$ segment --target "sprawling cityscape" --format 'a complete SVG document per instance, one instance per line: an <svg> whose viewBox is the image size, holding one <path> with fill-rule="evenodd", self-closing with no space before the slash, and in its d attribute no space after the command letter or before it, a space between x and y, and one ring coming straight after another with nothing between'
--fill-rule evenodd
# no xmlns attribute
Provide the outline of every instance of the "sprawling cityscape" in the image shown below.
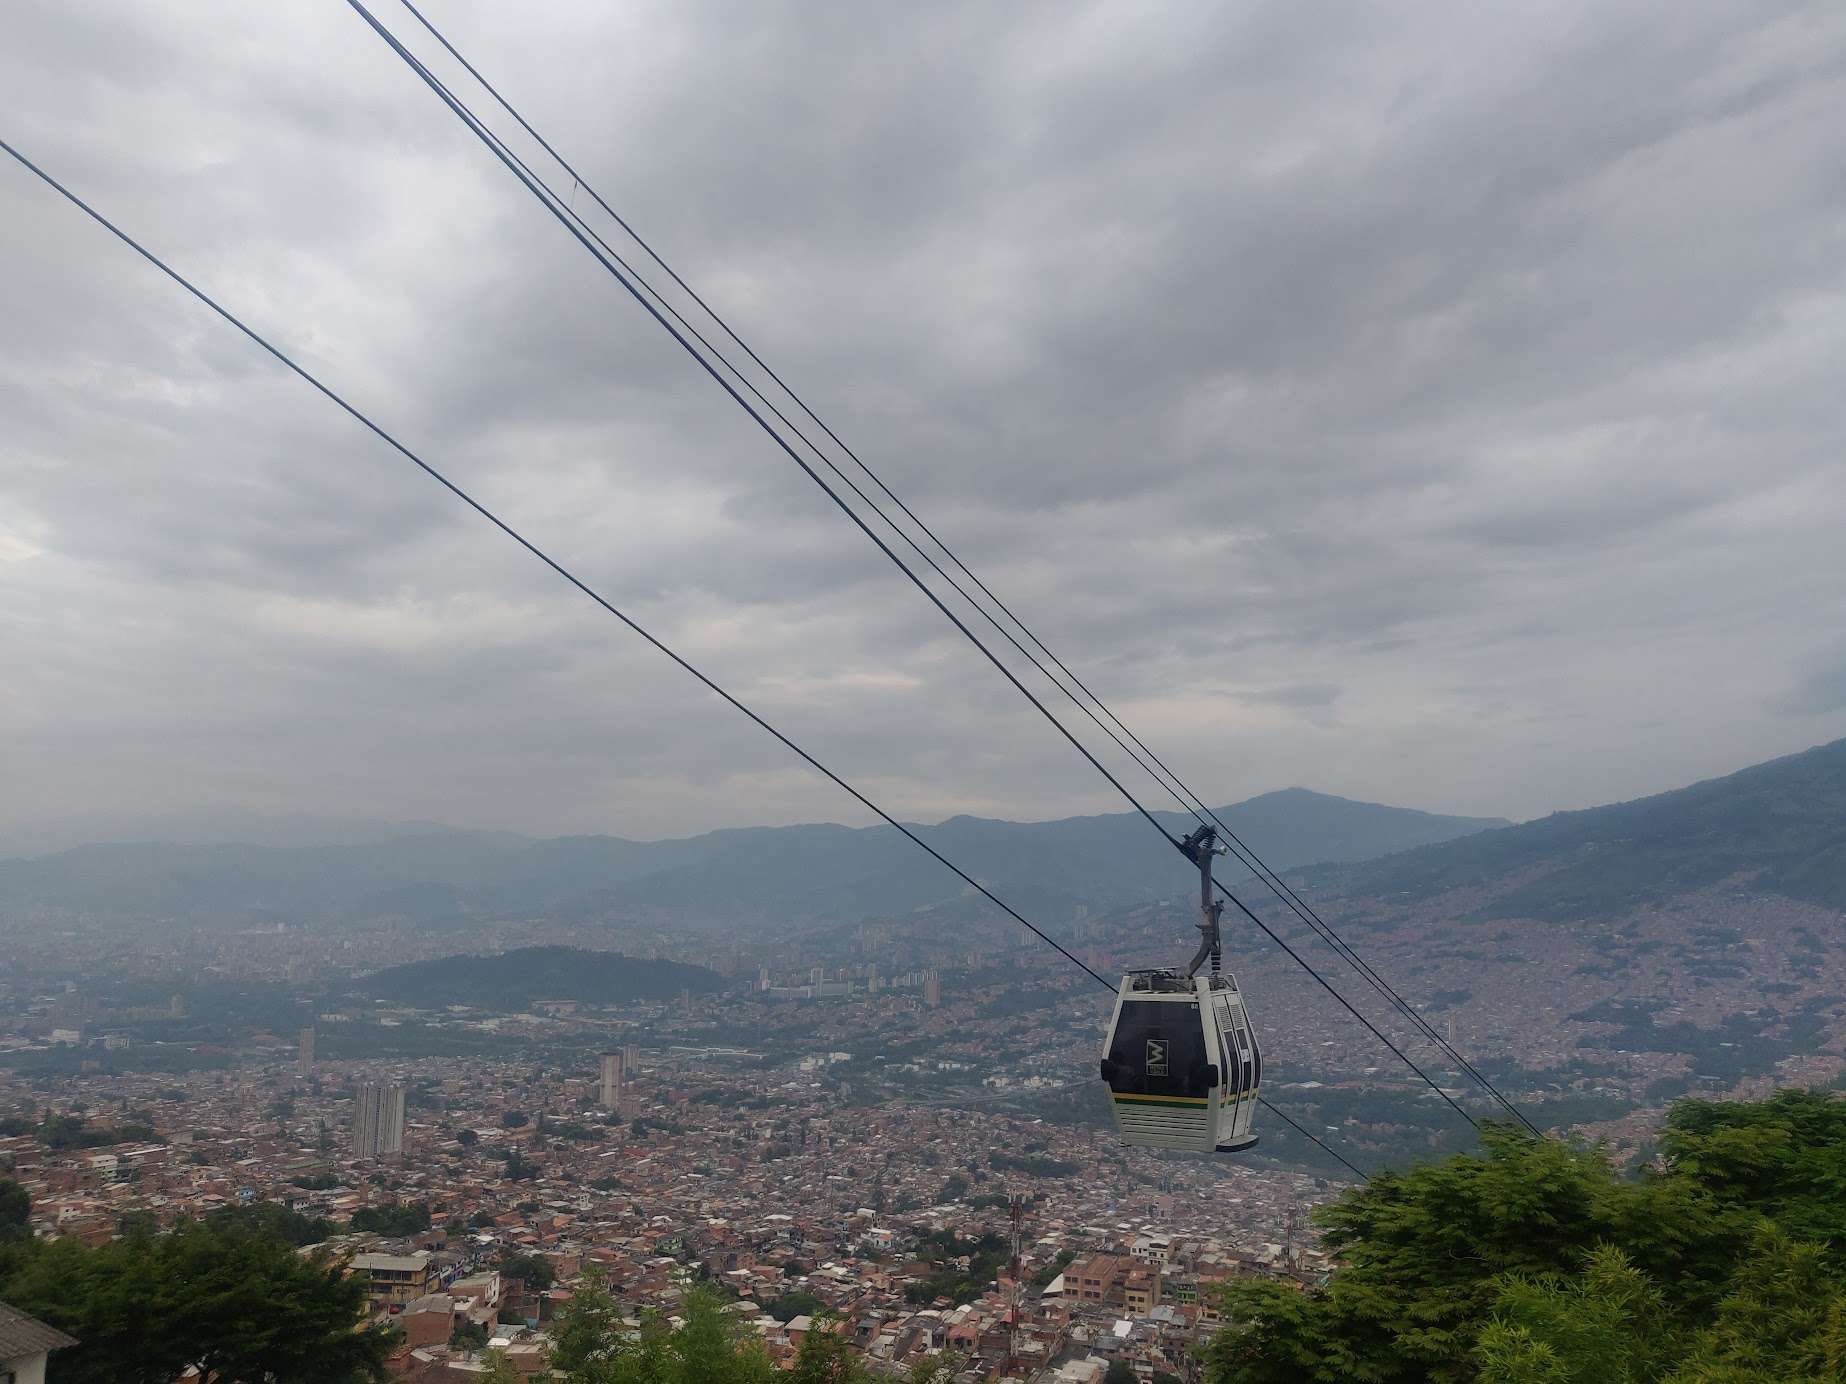
<svg viewBox="0 0 1846 1384"><path fill-rule="evenodd" d="M0 1072L0 1166L28 1191L38 1232L104 1243L140 1217L161 1224L269 1203L338 1231L324 1242L369 1279L375 1312L404 1328L401 1378L465 1378L486 1349L537 1365L547 1322L590 1274L633 1312L671 1311L691 1284L711 1283L759 1328L772 1354L787 1360L816 1316L841 1320L868 1361L898 1369L945 1349L983 1378L1057 1370L1062 1378L1094 1384L1110 1360L1183 1376L1196 1369L1195 1351L1218 1320L1211 1285L1234 1276L1271 1275L1312 1283L1327 1267L1305 1213L1336 1186L1324 1177L1121 1148L1109 1131L1017 1113L1035 1077L998 1086L987 1103L855 1099L867 1055L834 1048L867 1007L881 1003L907 1022L857 1038L915 1045L967 1024L972 1006L944 1004L937 975L863 992L868 977L806 982L840 992L818 998L762 981L757 1008L817 1015L815 1053L771 1066L760 1052L702 1042L589 1050L575 1070L512 1055L345 1061L319 1055L354 1016L331 1014L289 1036L258 1033L236 1066L171 1073L104 1071L102 1056L55 1080ZM75 1014L84 1000L55 996L12 1023L14 1047L129 1056L135 1030L180 1019L178 999L156 1014ZM564 1000L473 1024L516 1041L604 1026L610 1034L713 1027L715 1018L674 1024L678 1001L605 1012ZM367 1016L375 1027L428 1020L429 1015L397 1010ZM965 1070L969 1054L958 1046L923 1064ZM47 1024L81 1023L100 1040Z"/></svg>
<svg viewBox="0 0 1846 1384"><path fill-rule="evenodd" d="M1120 1144L1093 1065L1108 1006L1001 922L954 907L907 920L810 931L769 949L725 945L715 969L694 964L711 944L611 921L506 920L443 937L390 918L331 931L321 924L122 924L66 914L8 932L15 964L0 987L0 1171L26 1189L35 1233L103 1245L131 1226L286 1213L294 1234L365 1276L375 1321L400 1329L392 1367L402 1379L462 1379L494 1357L541 1369L553 1321L587 1284L611 1293L631 1317L674 1311L694 1288L714 1290L784 1364L816 1321L836 1322L870 1366L903 1372L948 1350L968 1378L1053 1378L1094 1384L1111 1362L1190 1379L1220 1318L1215 1285L1258 1278L1312 1288L1331 1268L1311 1216L1365 1170L1466 1146L1453 1120L1302 976L1257 952L1239 958L1270 1055L1262 1142L1251 1156L1222 1160ZM1734 1099L1839 1079L1838 1008L1824 986L1834 960L1824 910L1720 891L1693 898L1703 932L1644 910L1619 929L1551 942L1557 972L1531 975L1502 926L1475 935L1426 913L1372 918L1369 949L1411 975L1437 955L1447 993L1415 992L1541 1119L1603 1140L1616 1159L1645 1158L1668 1098L1690 1091ZM1172 901L1073 923L1085 960L1106 969L1170 948L1189 915ZM1787 1054L1748 1023L1747 1058L1729 1066L1738 990L1719 1000L1703 972L1741 955L1737 980L1760 1007L1807 1017L1801 1051ZM1622 996L1645 992L1673 1044L1624 1037ZM599 969L645 995L598 997ZM652 960L582 949L613 937ZM1479 1091L1452 1090L1479 1117L1494 1113ZM1556 1019L1566 991L1582 1011Z"/></svg>

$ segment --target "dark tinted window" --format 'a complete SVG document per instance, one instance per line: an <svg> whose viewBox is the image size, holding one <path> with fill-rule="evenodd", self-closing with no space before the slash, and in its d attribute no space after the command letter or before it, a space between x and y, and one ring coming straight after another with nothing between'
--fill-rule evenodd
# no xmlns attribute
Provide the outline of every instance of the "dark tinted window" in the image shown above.
<svg viewBox="0 0 1846 1384"><path fill-rule="evenodd" d="M1202 1097L1210 1095L1206 1066L1213 1060L1206 1047L1203 1023L1197 1002L1159 1002L1130 1000L1123 1003L1108 1055L1118 1073L1110 1083L1112 1090L1125 1094Z"/></svg>
<svg viewBox="0 0 1846 1384"><path fill-rule="evenodd" d="M1227 999L1220 999L1217 1003L1222 1041L1226 1044L1225 1084L1229 1093L1247 1094L1257 1089L1260 1082L1260 1055L1257 1049L1254 1032L1249 1028L1246 1016Z"/></svg>

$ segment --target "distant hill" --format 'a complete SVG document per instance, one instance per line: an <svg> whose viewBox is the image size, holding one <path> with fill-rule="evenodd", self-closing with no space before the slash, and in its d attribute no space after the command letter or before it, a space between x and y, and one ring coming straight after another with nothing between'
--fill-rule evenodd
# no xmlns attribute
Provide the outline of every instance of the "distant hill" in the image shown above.
<svg viewBox="0 0 1846 1384"><path fill-rule="evenodd" d="M1485 889L1493 896L1479 911L1497 917L1561 922L1610 919L1642 904L1682 895L1740 874L1751 876L1751 888L1846 911L1846 739L1657 796L1556 815L1374 860L1354 867L1314 871L1317 886L1404 904L1462 889Z"/></svg>
<svg viewBox="0 0 1846 1384"><path fill-rule="evenodd" d="M725 985L721 977L707 968L669 961L637 959L620 954L554 946L526 948L490 956L453 956L395 966L367 976L354 988L374 997L420 1009L464 1005L500 1012L520 1012L539 1000L568 1000L601 1004L674 999L684 989L696 995L710 993Z"/></svg>
<svg viewBox="0 0 1846 1384"><path fill-rule="evenodd" d="M374 819L340 818L304 813L266 813L236 808L198 808L161 814L95 815L39 820L0 826L0 860L47 855L87 845L133 842L175 845L243 845L295 848L362 845L453 832L457 829L426 821L397 822ZM477 837L515 844L528 839L506 832L478 832Z"/></svg>
<svg viewBox="0 0 1846 1384"><path fill-rule="evenodd" d="M960 882L890 827L803 826L725 830L686 840L635 842L607 836L536 840L444 831L380 841L294 849L257 845L93 844L39 858L0 861L0 908L45 907L128 916L191 916L316 921L398 916L432 928L466 918L551 912L568 916L640 916L660 925L774 932L807 923L893 916L953 901L968 892ZM976 877L997 887L1017 906L1046 914L1109 908L1187 893L1192 884L1178 856L1132 813L1032 824L960 816L917 831ZM1291 789L1222 808L1219 815L1274 867L1357 860L1503 825L1503 819L1448 817ZM1171 829L1184 831L1190 819L1163 814Z"/></svg>

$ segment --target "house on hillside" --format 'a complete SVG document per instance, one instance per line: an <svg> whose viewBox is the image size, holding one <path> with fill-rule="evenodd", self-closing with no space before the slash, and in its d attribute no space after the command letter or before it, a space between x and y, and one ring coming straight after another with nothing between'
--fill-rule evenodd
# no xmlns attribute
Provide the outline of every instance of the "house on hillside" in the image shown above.
<svg viewBox="0 0 1846 1384"><path fill-rule="evenodd" d="M75 1339L4 1303L0 1303L0 1378L15 1384L44 1384L48 1359L51 1351L79 1344Z"/></svg>

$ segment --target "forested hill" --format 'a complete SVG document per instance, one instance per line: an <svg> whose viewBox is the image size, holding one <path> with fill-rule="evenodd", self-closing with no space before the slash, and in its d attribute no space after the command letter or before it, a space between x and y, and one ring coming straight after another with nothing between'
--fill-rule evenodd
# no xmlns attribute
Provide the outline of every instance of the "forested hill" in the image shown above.
<svg viewBox="0 0 1846 1384"><path fill-rule="evenodd" d="M517 1012L537 1000L572 1000L600 1004L673 999L684 989L697 996L722 988L723 978L703 967L669 961L631 958L620 954L556 946L519 949L491 956L460 955L410 963L381 970L363 979L355 988L375 997L425 1009L464 1005L504 1012Z"/></svg>
<svg viewBox="0 0 1846 1384"><path fill-rule="evenodd" d="M431 927L487 915L640 916L662 926L747 928L772 933L812 921L852 921L940 905L963 896L964 885L890 827L819 825L724 830L691 839L645 842L596 835L537 841L446 831L385 841L295 849L247 844L95 844L37 858L0 861L0 908L60 908L94 914L334 920L400 916ZM1138 816L1115 814L1021 824L964 816L915 830L974 876L998 884L1014 904L1040 911L1098 910L1183 894L1191 887L1183 861ZM1274 866L1357 860L1503 824L1503 820L1441 816L1292 789L1221 808L1222 818ZM1183 831L1191 821L1168 814L1170 828Z"/></svg>
<svg viewBox="0 0 1846 1384"><path fill-rule="evenodd" d="M1409 903L1461 889L1490 891L1494 915L1552 921L1595 920L1616 917L1636 906L1688 893L1734 876L1747 875L1753 889L1846 910L1846 739L1674 791L1611 806L1567 812L1350 867L1314 871L1315 885L1346 895ZM1526 875L1515 887L1498 887Z"/></svg>

